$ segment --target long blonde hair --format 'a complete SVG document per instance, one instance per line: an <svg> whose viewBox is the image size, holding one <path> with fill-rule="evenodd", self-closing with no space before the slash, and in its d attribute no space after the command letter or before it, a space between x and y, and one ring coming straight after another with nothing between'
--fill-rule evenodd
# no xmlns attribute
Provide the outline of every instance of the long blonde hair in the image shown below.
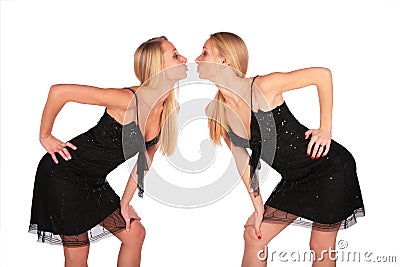
<svg viewBox="0 0 400 267"><path fill-rule="evenodd" d="M152 38L140 45L135 52L134 57L134 69L136 77L138 78L142 87L157 87L160 77L160 73L163 69L163 60L162 56L163 52L161 46L162 42L169 40L164 36ZM177 143L178 130L177 129L177 110L178 104L175 98L175 93L172 89L168 94L168 96L163 103L163 110L161 116L161 125L160 148L163 155L170 155L173 153Z"/></svg>
<svg viewBox="0 0 400 267"><path fill-rule="evenodd" d="M209 39L212 46L212 49L215 48L220 56L225 57L230 64L231 67L236 70L237 77L244 77L247 71L248 65L248 50L243 40L235 34L228 32L219 32L217 33L211 34ZM227 135L226 129L222 126L226 125L224 110L225 99L219 89L214 98L214 101L211 102L208 108L208 114L210 118L208 120L209 134L212 141L217 145L221 145L221 136L223 137Z"/></svg>

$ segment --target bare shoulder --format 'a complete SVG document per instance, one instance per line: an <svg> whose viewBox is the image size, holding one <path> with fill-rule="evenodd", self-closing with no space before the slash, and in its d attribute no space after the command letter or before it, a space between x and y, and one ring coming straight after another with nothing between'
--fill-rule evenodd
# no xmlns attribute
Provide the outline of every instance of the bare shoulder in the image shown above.
<svg viewBox="0 0 400 267"><path fill-rule="evenodd" d="M102 95L108 99L108 101L107 101L111 108L113 107L119 109L123 110L130 109L136 106L136 104L135 95L138 89L138 87L132 86L134 87L112 88L102 88L104 93Z"/></svg>
<svg viewBox="0 0 400 267"><path fill-rule="evenodd" d="M272 95L277 93L280 86L282 82L285 77L285 73L279 72L275 72L267 74L263 75L259 75L254 81L254 84L257 89L262 93L265 95Z"/></svg>

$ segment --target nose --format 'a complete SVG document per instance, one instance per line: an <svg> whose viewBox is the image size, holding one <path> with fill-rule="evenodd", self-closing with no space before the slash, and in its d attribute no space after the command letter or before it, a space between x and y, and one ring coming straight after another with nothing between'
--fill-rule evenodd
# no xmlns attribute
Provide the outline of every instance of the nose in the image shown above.
<svg viewBox="0 0 400 267"><path fill-rule="evenodd" d="M182 63L186 64L187 60L187 58L183 56L181 56L182 58L181 59Z"/></svg>
<svg viewBox="0 0 400 267"><path fill-rule="evenodd" d="M200 56L201 58L200 54L195 60L196 64L197 63L200 61Z"/></svg>

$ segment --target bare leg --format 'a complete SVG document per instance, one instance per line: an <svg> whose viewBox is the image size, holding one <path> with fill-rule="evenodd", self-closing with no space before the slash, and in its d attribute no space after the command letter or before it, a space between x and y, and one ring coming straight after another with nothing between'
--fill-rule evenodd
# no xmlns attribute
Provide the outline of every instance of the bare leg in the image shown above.
<svg viewBox="0 0 400 267"><path fill-rule="evenodd" d="M90 246L88 243L86 246L78 247L68 247L64 246L64 249L65 267L87 267L87 261L89 254L89 250ZM79 241L80 240L87 240L87 233L78 236ZM69 239L75 239L76 237L63 236L63 241L67 243Z"/></svg>
<svg viewBox="0 0 400 267"><path fill-rule="evenodd" d="M142 246L145 238L145 229L139 220L135 220L131 223L131 227L129 232L125 230L120 232L115 235L122 243L120 249L118 257L118 262L117 267L138 267L140 266Z"/></svg>
<svg viewBox="0 0 400 267"><path fill-rule="evenodd" d="M319 231L314 228L311 233L310 244L310 248L315 254L315 260L312 265L312 267L336 267L335 255L336 256L333 252L335 250L336 238L338 232L338 228L334 231L327 232Z"/></svg>
<svg viewBox="0 0 400 267"><path fill-rule="evenodd" d="M244 234L245 245L243 258L241 267L265 267L267 264L267 253L268 253L266 249L269 242L285 228L286 228L288 224L273 223L269 223L263 222L261 226L262 238L259 240L257 237L253 226L249 226L245 227Z"/></svg>

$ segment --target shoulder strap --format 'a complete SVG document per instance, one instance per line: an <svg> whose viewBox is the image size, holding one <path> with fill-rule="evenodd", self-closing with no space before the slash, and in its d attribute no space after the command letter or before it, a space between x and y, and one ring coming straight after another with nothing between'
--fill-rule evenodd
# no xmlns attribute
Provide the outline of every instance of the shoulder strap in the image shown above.
<svg viewBox="0 0 400 267"><path fill-rule="evenodd" d="M139 121L138 110L138 99L135 91L132 89L128 87L126 87L123 89L127 89L134 93L136 101L136 110L137 118L136 122L138 126L139 125Z"/></svg>
<svg viewBox="0 0 400 267"><path fill-rule="evenodd" d="M150 169L149 168L145 154L146 147L146 143L144 142L143 141L143 146L141 150L138 153L137 166L137 170L136 172L138 176L137 185L138 183L138 196L142 198L143 197L144 189L144 171L148 171ZM127 87L123 89L127 89L133 92L135 96L136 102L136 109L137 119L136 123L139 127L138 104L138 98L136 92L130 88ZM144 141L144 137L143 135L143 139Z"/></svg>
<svg viewBox="0 0 400 267"><path fill-rule="evenodd" d="M251 132L250 131L251 137L250 144L250 148L252 152L249 160L250 168L250 182L249 187L253 192L255 198L260 194L259 188L259 184L258 171L261 166L260 162L261 150L261 135L259 125L257 119L253 113L252 100L252 89L255 79L259 76L257 75L252 79L251 88L251 120L250 124ZM253 131L253 124L256 127Z"/></svg>
<svg viewBox="0 0 400 267"><path fill-rule="evenodd" d="M260 75L256 75L252 80L251 86L251 90L250 94L251 93L250 101L251 107L251 111L252 109L252 98L253 100L252 94L252 90L255 79Z"/></svg>

